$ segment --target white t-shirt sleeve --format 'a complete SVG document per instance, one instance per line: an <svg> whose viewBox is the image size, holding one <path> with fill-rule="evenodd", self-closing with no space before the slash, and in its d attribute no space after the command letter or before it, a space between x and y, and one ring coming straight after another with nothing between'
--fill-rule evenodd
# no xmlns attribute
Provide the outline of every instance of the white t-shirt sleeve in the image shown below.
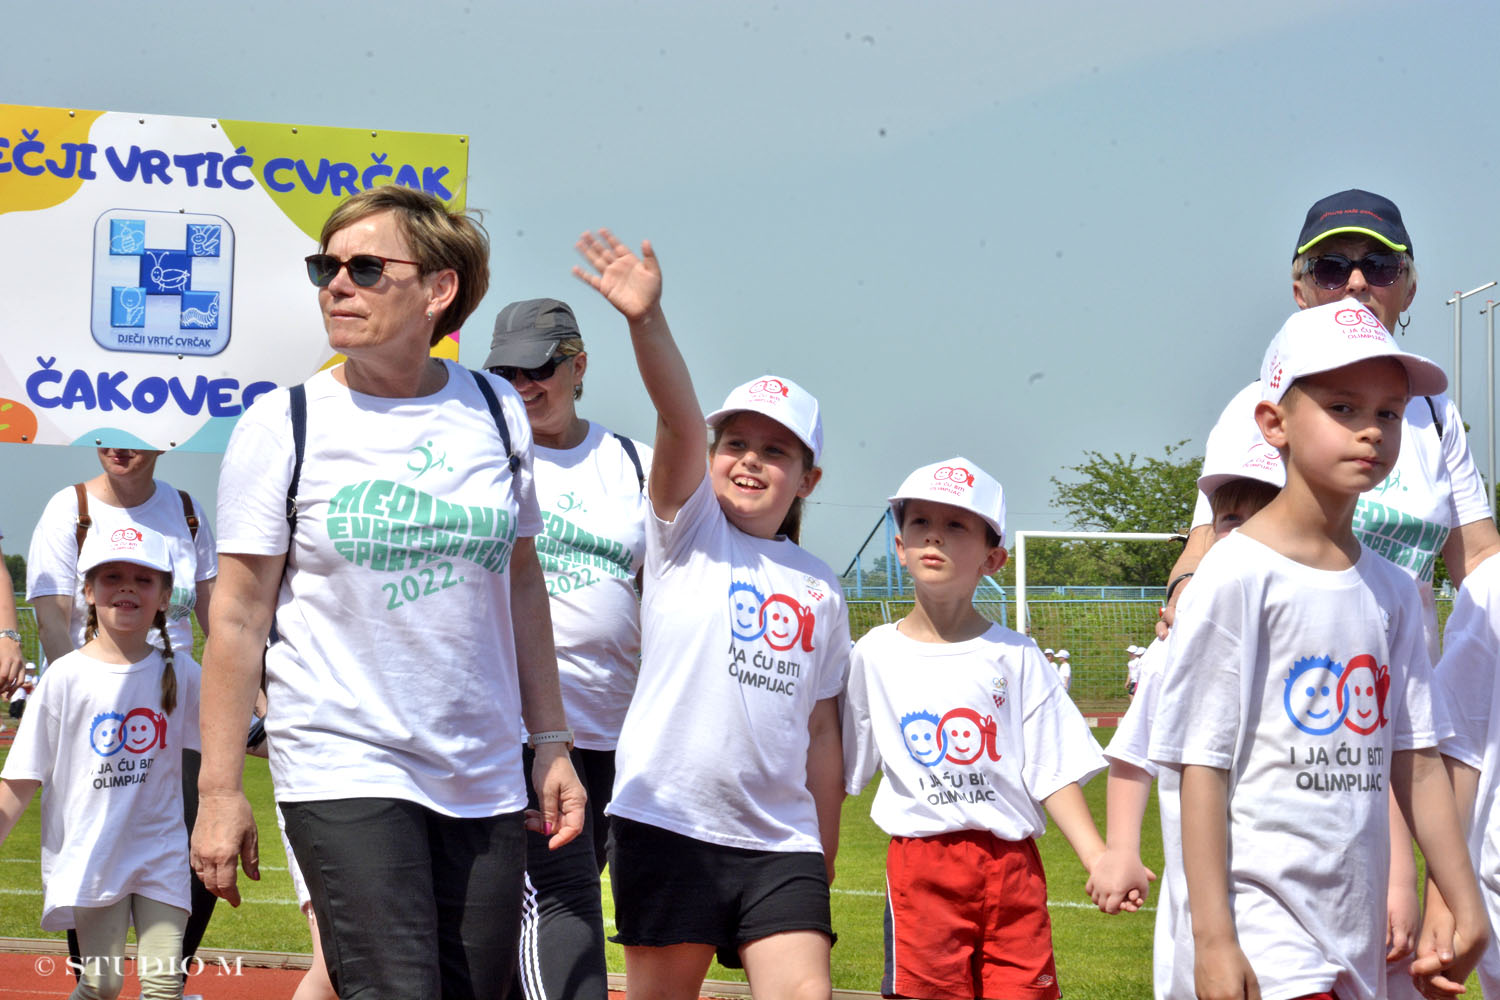
<svg viewBox="0 0 1500 1000"><path fill-rule="evenodd" d="M43 674L31 696L27 700L27 707L0 775L5 780L35 780L49 786L53 781L54 767L61 752L60 709L58 702L59 692L52 689L55 684L49 684L50 670Z"/></svg>
<svg viewBox="0 0 1500 1000"><path fill-rule="evenodd" d="M1166 656L1167 642L1156 638L1137 662L1139 666L1139 678L1134 697L1121 720L1109 745L1104 752L1106 757L1143 769L1154 777L1159 769L1149 758L1151 732L1161 683L1161 668Z"/></svg>
<svg viewBox="0 0 1500 1000"><path fill-rule="evenodd" d="M857 642L851 654L849 678L842 704L842 735L846 794L859 795L882 764L873 729L867 679L861 653L861 647Z"/></svg>
<svg viewBox="0 0 1500 1000"><path fill-rule="evenodd" d="M219 552L252 555L279 555L287 552L289 540L286 503L295 457L292 436L288 389L276 389L257 398L238 420L222 458L218 494Z"/></svg>
<svg viewBox="0 0 1500 1000"><path fill-rule="evenodd" d="M27 596L29 600L44 596L74 595L77 582L77 504L75 490L71 486L54 494L47 503L34 528L27 560Z"/></svg>
<svg viewBox="0 0 1500 1000"><path fill-rule="evenodd" d="M1106 767L1101 751L1080 712L1067 693L1064 680L1048 667L1044 656L1034 642L1026 642L1020 648L1026 711L1022 726L1025 762L1020 773L1027 791L1039 804L1069 783L1085 784Z"/></svg>
<svg viewBox="0 0 1500 1000"><path fill-rule="evenodd" d="M1241 637L1244 633L1244 594L1238 578L1205 580L1201 579L1184 594L1174 626L1149 745L1151 760L1177 765L1194 764L1227 770L1232 768L1242 736L1243 714L1242 674L1247 658L1256 651L1246 649Z"/></svg>
<svg viewBox="0 0 1500 1000"><path fill-rule="evenodd" d="M1457 408L1445 393L1430 398L1443 423L1442 443L1444 464L1449 474L1454 519L1452 524L1459 526L1491 518L1492 514L1485 487L1474 460L1462 419ZM1426 405L1427 400L1412 400L1407 406Z"/></svg>
<svg viewBox="0 0 1500 1000"><path fill-rule="evenodd" d="M194 542L196 553L196 569L195 578L198 583L215 579L217 575L217 551L213 529L210 525L204 509L196 498L192 498L193 507L198 521L198 528Z"/></svg>
<svg viewBox="0 0 1500 1000"><path fill-rule="evenodd" d="M1444 636L1444 653L1436 668L1435 700L1445 704L1454 732L1440 744L1442 753L1476 769L1482 769L1489 736L1496 666L1500 661L1500 638L1496 632L1496 623L1500 621L1500 561L1488 560L1466 578L1455 601Z"/></svg>

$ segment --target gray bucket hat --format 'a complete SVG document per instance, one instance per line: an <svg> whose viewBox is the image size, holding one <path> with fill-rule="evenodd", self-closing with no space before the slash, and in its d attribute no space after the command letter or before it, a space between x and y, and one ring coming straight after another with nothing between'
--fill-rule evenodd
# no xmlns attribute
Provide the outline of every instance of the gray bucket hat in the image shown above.
<svg viewBox="0 0 1500 1000"><path fill-rule="evenodd" d="M543 298L513 302L504 307L496 318L490 352L483 366L486 370L501 365L525 368L539 367L553 354L558 343L567 338L580 336L578 324L569 306L561 300Z"/></svg>

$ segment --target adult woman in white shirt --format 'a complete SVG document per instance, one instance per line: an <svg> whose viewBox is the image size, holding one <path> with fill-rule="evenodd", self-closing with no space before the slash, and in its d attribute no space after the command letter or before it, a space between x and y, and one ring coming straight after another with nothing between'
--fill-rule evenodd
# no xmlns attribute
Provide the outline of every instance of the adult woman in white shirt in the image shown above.
<svg viewBox="0 0 1500 1000"><path fill-rule="evenodd" d="M225 455L220 484L221 581L204 665L202 801L191 853L206 885L237 905L236 860L256 876L255 826L240 783L244 730L265 664L269 756L288 835L310 891L331 979L341 995L472 997L494 995L513 973L520 914L525 794L519 730L523 717L537 753L532 776L542 808L526 819L560 847L581 830L585 797L570 764L543 578L532 541L541 526L531 484L531 440L522 405L505 383L429 356L430 347L459 328L488 287L487 242L476 223L421 192L389 185L355 195L334 210L308 263L331 346L346 359L295 390L269 392L242 416ZM274 615L277 641L266 649ZM306 451L294 447L302 424Z"/></svg>

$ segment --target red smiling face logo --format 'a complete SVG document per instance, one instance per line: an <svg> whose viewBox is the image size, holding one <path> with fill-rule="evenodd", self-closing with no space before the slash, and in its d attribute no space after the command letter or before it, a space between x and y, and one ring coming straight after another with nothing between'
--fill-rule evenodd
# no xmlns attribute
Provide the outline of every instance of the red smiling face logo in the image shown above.
<svg viewBox="0 0 1500 1000"><path fill-rule="evenodd" d="M764 638L767 644L777 651L786 651L795 646L800 638L805 651L812 651L812 639L815 617L811 610L803 607L784 594L774 594L764 602L760 612L760 623L764 629Z"/></svg>
<svg viewBox="0 0 1500 1000"><path fill-rule="evenodd" d="M788 386L776 378L765 378L757 381L750 386L749 393L762 393L787 397L789 393Z"/></svg>
<svg viewBox="0 0 1500 1000"><path fill-rule="evenodd" d="M1373 656L1361 655L1351 659L1341 675L1337 693L1337 703L1340 713L1345 713L1345 726L1357 733L1367 736L1388 722L1385 712L1385 703L1390 686L1389 667L1378 665Z"/></svg>
<svg viewBox="0 0 1500 1000"><path fill-rule="evenodd" d="M987 752L993 762L1001 759L997 746L997 728L993 717L982 717L975 710L965 707L950 710L941 720L939 728L947 748L946 759L957 764L970 764Z"/></svg>
<svg viewBox="0 0 1500 1000"><path fill-rule="evenodd" d="M975 481L973 474L965 468L960 466L942 466L934 474L934 480L940 482L949 481L966 486L973 486Z"/></svg>
<svg viewBox="0 0 1500 1000"><path fill-rule="evenodd" d="M1343 326L1372 326L1379 325L1377 320L1369 310L1362 308L1347 308L1336 311L1334 318L1335 322Z"/></svg>
<svg viewBox="0 0 1500 1000"><path fill-rule="evenodd" d="M142 706L134 709L125 716L123 731L124 748L129 752L138 754L143 753L158 745L162 748L166 749L166 717Z"/></svg>
<svg viewBox="0 0 1500 1000"><path fill-rule="evenodd" d="M117 544L122 543L139 542L143 540L143 536L137 529L130 527L124 527L114 531L110 537L110 541Z"/></svg>

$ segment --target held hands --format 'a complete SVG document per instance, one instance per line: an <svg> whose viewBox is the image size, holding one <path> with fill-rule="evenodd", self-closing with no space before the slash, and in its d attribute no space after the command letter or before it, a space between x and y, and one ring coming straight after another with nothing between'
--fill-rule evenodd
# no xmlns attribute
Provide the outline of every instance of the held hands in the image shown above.
<svg viewBox="0 0 1500 1000"><path fill-rule="evenodd" d="M1156 874L1146 867L1133 852L1107 846L1091 868L1085 890L1101 911L1107 914L1138 911L1148 897L1150 882L1156 880Z"/></svg>
<svg viewBox="0 0 1500 1000"><path fill-rule="evenodd" d="M1431 883L1410 972L1417 990L1425 997L1437 1000L1466 992L1463 984L1478 963L1486 945L1487 925L1476 925L1466 930Z"/></svg>
<svg viewBox="0 0 1500 1000"><path fill-rule="evenodd" d="M525 825L528 830L550 836L548 848L555 851L574 839L583 830L587 795L574 770L565 743L548 743L536 747L532 781L541 810L526 810Z"/></svg>
<svg viewBox="0 0 1500 1000"><path fill-rule="evenodd" d="M660 266L649 241L643 241L639 258L607 229L601 228L597 234L585 231L574 245L589 266L590 270L574 265L572 273L598 291L629 321L634 322L645 318L660 305L662 282Z"/></svg>
<svg viewBox="0 0 1500 1000"><path fill-rule="evenodd" d="M237 908L241 901L237 885L236 862L242 864L246 875L253 880L259 880L257 831L249 803L243 792L201 795L198 814L191 836L190 865L208 890Z"/></svg>

